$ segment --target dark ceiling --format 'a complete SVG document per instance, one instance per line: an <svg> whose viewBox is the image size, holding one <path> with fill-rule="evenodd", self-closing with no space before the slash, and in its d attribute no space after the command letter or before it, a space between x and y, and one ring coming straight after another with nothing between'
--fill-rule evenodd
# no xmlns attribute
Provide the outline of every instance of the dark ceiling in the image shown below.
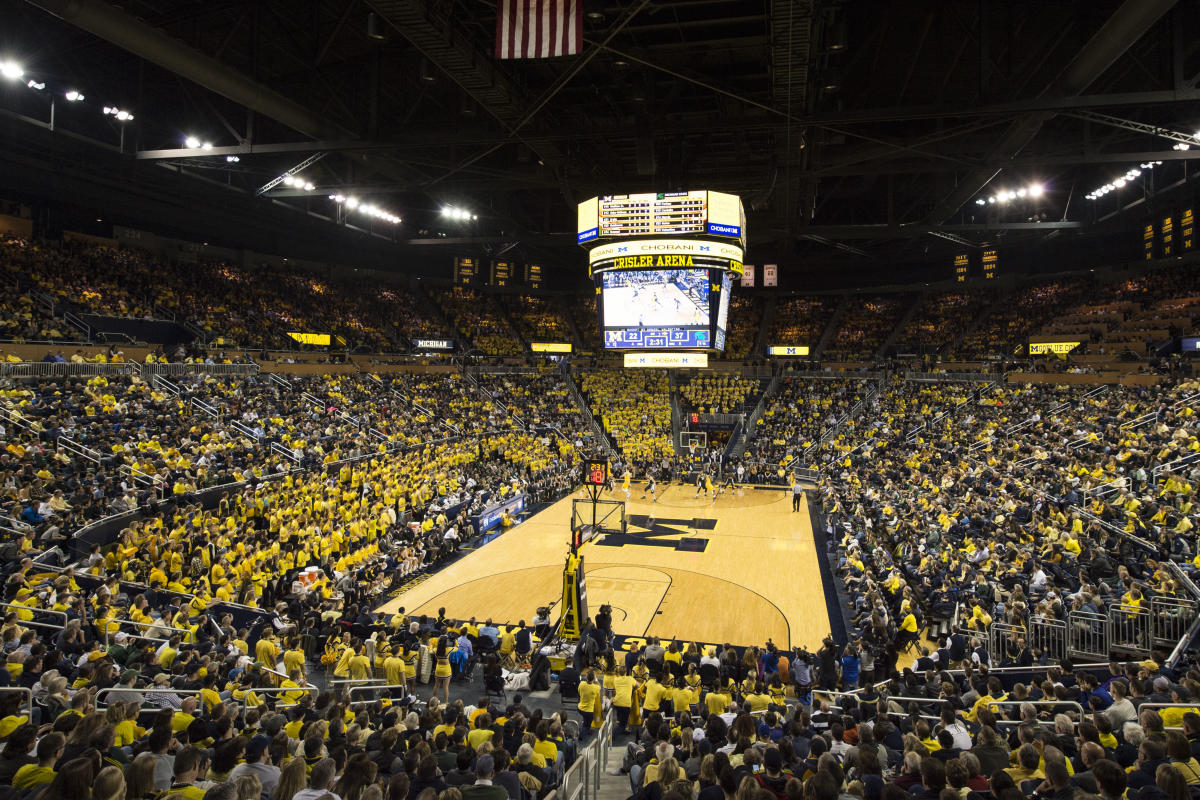
<svg viewBox="0 0 1200 800"><path fill-rule="evenodd" d="M54 171L60 195L76 181L122 178L110 197L137 223L139 205L178 198L175 232L220 223L235 246L239 228L268 223L281 232L292 212L305 240L324 237L342 252L356 240L373 253L507 248L574 271L583 258L574 245L575 203L594 194L710 188L738 193L747 205L751 261L775 260L793 271L847 266L882 275L900 265L945 262L951 251L997 243L1033 249L1048 241L1097 242L1135 225L1166 193L1188 191L1190 150L1171 149L1200 128L1200 39L1200 3L1163 0L982 0L908 3L822 0L584 0L584 51L578 56L538 61L497 61L492 57L496 8L490 0L262 0L254 2L3 0L0 57L19 61L44 91L0 80L0 138L16 187L0 176L0 196L36 196L39 170ZM403 218L395 227L352 212L346 220L380 235L346 239L331 194L355 195ZM1164 161L1120 190L1093 201L1086 194L1146 160ZM302 174L315 190L262 186L314 155ZM1037 183L1046 188L1043 196L988 204L986 197ZM48 131L49 97L72 87L87 93L85 103L55 102L55 132ZM445 204L470 209L477 221L447 222L438 211ZM129 109L136 118L124 125L99 112L104 104ZM183 149L187 135L214 144L211 151Z"/></svg>

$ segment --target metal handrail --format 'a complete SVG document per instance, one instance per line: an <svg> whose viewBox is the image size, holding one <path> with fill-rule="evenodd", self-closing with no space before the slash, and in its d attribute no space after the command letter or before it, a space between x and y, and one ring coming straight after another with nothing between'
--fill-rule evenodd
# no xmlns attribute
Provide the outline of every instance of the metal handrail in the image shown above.
<svg viewBox="0 0 1200 800"><path fill-rule="evenodd" d="M26 611L37 614L48 614L57 616L62 618L64 628L68 620L68 615L64 612L41 608L0 602L0 608L12 609L18 611ZM22 623L26 621L18 621Z"/></svg>
<svg viewBox="0 0 1200 800"><path fill-rule="evenodd" d="M121 686L106 687L99 690L93 700L97 707L101 707L101 698L107 695L132 692L143 695L156 694L168 694L186 697L199 697L201 690L197 689L174 689L152 686L141 688ZM320 694L316 686L301 686L299 687L254 687L247 689L247 693L264 694L279 694L297 692L309 694ZM295 703L276 704L276 708L295 707ZM148 708L142 707L139 713L144 713L156 710L155 707ZM241 704L241 711L243 715L248 708L245 704Z"/></svg>
<svg viewBox="0 0 1200 800"><path fill-rule="evenodd" d="M28 720L32 721L33 717L33 696L31 688L19 687L5 686L7 687L0 687L0 693L20 693L26 698L25 706Z"/></svg>
<svg viewBox="0 0 1200 800"><path fill-rule="evenodd" d="M143 623L129 619L120 619L118 620L110 620L104 627L103 643L107 647L109 643L109 628L112 621L117 623L119 634L121 625L132 626L135 631L144 632L152 628L158 628L171 633L179 633L183 638L192 636L192 631L154 623ZM131 638L138 638L153 641L167 641L170 639L164 639L136 634L131 634Z"/></svg>

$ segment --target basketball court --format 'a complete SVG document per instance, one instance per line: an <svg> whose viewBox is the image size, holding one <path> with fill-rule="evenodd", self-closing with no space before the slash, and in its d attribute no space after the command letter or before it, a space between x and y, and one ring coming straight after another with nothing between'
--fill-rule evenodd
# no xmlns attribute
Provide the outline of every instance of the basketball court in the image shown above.
<svg viewBox="0 0 1200 800"><path fill-rule="evenodd" d="M602 603L611 605L616 634L758 646L770 639L779 645L818 648L830 628L806 497L799 513L792 512L790 491L744 489L722 493L716 501L697 497L694 485L659 486L659 501L641 500L642 484L633 484L625 509L626 534L602 534L579 548L584 564L588 615L594 615ZM562 595L564 562L569 550L573 501L582 499L578 493L563 499L381 606L380 611L434 615L443 605L449 617L531 622L537 607L559 601ZM626 500L619 484L615 493L603 492L602 500Z"/></svg>

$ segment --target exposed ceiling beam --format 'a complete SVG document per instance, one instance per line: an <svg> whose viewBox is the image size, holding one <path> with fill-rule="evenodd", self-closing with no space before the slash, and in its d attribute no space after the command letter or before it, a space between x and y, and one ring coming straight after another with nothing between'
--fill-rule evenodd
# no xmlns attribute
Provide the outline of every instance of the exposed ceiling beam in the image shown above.
<svg viewBox="0 0 1200 800"><path fill-rule="evenodd" d="M192 48L103 0L26 0L31 4L73 25L258 113L273 119L298 132L316 139L348 139L357 136L354 132L328 120L211 57Z"/></svg>
<svg viewBox="0 0 1200 800"><path fill-rule="evenodd" d="M1040 95L1068 97L1080 94L1093 83L1167 12L1176 4L1176 0L1125 0L1060 73ZM1016 120L991 149L985 161L989 163L1015 158L1036 136L1044 124L1054 116L1051 110L1022 116ZM957 212L968 200L977 195L1001 170L990 166L970 172L945 196L934 207L926 219L934 224L943 222Z"/></svg>
<svg viewBox="0 0 1200 800"><path fill-rule="evenodd" d="M1117 128L1159 137L1190 145L1197 145L1197 139L1195 135L1181 132L1158 126L1091 111L1079 110L1065 113L1068 116Z"/></svg>

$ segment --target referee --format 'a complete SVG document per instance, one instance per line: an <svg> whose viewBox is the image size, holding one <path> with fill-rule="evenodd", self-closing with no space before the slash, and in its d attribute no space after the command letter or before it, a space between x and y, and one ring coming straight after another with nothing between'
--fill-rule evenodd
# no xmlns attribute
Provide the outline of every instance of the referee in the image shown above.
<svg viewBox="0 0 1200 800"><path fill-rule="evenodd" d="M795 475L793 475L791 488L792 492L792 500L793 512L797 512L800 510L801 502L803 495L803 488Z"/></svg>

